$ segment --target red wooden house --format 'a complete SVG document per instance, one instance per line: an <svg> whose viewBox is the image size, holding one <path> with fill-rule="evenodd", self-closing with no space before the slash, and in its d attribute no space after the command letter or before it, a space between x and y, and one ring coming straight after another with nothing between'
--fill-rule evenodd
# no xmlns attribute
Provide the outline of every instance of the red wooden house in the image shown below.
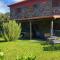
<svg viewBox="0 0 60 60"><path fill-rule="evenodd" d="M46 36L52 35L50 36L54 35L58 35L59 36L58 32L59 33L58 31L60 31L60 20L59 22L60 16L60 0L26 0L21 2L19 2L8 6L10 7L10 11L11 19L15 19L16 21L21 22L22 26L22 32L24 33L24 37L27 38L31 37L29 38L31 39L36 37L37 38L44 38ZM56 33L57 30L58 33Z"/></svg>

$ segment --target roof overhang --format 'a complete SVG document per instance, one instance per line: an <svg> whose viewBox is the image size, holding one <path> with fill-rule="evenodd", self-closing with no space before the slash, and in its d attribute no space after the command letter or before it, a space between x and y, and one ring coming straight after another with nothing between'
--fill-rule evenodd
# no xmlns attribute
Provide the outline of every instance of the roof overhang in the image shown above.
<svg viewBox="0 0 60 60"><path fill-rule="evenodd" d="M52 16L42 16L36 17L28 18L16 19L14 20L32 20L43 19L55 19L53 20L58 19L60 18L60 15L54 15Z"/></svg>
<svg viewBox="0 0 60 60"><path fill-rule="evenodd" d="M60 17L60 15L54 15L53 18L55 19L59 19Z"/></svg>
<svg viewBox="0 0 60 60"><path fill-rule="evenodd" d="M24 0L24 1L19 2L8 5L8 7L9 7L22 3L26 2L28 0Z"/></svg>
<svg viewBox="0 0 60 60"><path fill-rule="evenodd" d="M53 17L51 16L39 16L41 17L36 17L28 18L16 19L14 20L32 20L43 19L49 19L47 18L53 19Z"/></svg>

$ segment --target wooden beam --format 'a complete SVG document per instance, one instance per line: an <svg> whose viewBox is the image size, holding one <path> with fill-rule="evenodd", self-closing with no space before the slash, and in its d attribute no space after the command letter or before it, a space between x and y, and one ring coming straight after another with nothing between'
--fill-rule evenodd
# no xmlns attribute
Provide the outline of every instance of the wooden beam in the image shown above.
<svg viewBox="0 0 60 60"><path fill-rule="evenodd" d="M30 20L29 24L30 22L30 40L32 40L32 22Z"/></svg>
<svg viewBox="0 0 60 60"><path fill-rule="evenodd" d="M51 22L51 36L53 36L53 29L54 31L53 26L53 19Z"/></svg>

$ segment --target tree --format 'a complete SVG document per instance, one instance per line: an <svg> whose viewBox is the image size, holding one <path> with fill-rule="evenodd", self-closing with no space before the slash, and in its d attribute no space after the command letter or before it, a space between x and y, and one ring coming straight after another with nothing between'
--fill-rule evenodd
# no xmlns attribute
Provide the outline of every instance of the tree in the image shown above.
<svg viewBox="0 0 60 60"><path fill-rule="evenodd" d="M2 13L0 13L0 21L4 20L5 21L10 19L10 13L8 12L4 14Z"/></svg>
<svg viewBox="0 0 60 60"><path fill-rule="evenodd" d="M0 13L0 37L2 37L1 33L2 35L3 33L3 23L9 20L10 18L10 13L8 12L4 14L2 13Z"/></svg>

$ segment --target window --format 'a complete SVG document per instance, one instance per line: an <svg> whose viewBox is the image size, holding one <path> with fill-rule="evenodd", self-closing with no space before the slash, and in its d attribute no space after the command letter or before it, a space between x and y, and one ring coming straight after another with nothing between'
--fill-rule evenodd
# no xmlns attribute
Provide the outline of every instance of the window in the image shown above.
<svg viewBox="0 0 60 60"><path fill-rule="evenodd" d="M40 5L37 4L39 3L35 4L34 3L33 7L36 8Z"/></svg>
<svg viewBox="0 0 60 60"><path fill-rule="evenodd" d="M59 7L60 5L60 0L52 0L52 7Z"/></svg>
<svg viewBox="0 0 60 60"><path fill-rule="evenodd" d="M16 11L17 13L21 12L21 8L17 8Z"/></svg>
<svg viewBox="0 0 60 60"><path fill-rule="evenodd" d="M32 7L28 7L28 12L32 13L31 12L33 13L33 7L31 6Z"/></svg>

